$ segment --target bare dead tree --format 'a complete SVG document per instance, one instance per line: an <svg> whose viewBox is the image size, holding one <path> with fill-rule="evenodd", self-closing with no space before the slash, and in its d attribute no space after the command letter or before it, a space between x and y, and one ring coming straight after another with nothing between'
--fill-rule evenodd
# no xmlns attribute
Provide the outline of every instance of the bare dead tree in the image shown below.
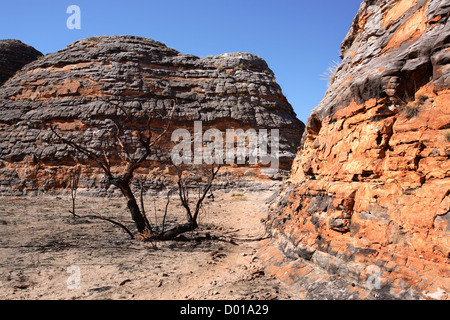
<svg viewBox="0 0 450 320"><path fill-rule="evenodd" d="M73 218L86 218L97 219L110 222L111 223L122 228L125 232L129 234L132 239L134 236L128 228L119 222L109 218L103 217L99 215L87 215L81 216L76 213L76 204L77 192L79 185L79 181L81 174L81 168L79 164L77 164L74 169L70 174L69 178L71 190L72 206L72 210L69 210L70 213L72 213Z"/></svg>
<svg viewBox="0 0 450 320"><path fill-rule="evenodd" d="M182 224L178 224L174 227L166 231L164 228L157 238L161 240L168 240L176 238L177 236L186 232L192 231L198 228L198 217L204 201L213 184L213 182L217 175L221 167L220 165L216 166L212 165L208 168L205 164L201 167L203 176L206 177L206 182L202 185L195 182L193 187L192 182L183 174L185 171L182 165L179 166L175 166L177 173L177 177L178 193L181 203L185 210L186 214L187 222ZM195 207L191 210L191 202L189 198L189 188L199 188L199 196L196 201L194 199ZM168 202L166 205L166 213L167 211Z"/></svg>
<svg viewBox="0 0 450 320"><path fill-rule="evenodd" d="M77 190L79 185L79 181L81 174L81 168L77 165L71 173L70 176L71 197L72 199L72 208L71 212L74 218L76 217L76 211L75 213L76 208L76 204Z"/></svg>
<svg viewBox="0 0 450 320"><path fill-rule="evenodd" d="M121 118L121 122L114 122L115 130L114 134L118 149L120 150L119 155L127 164L125 170L120 174L113 173L111 169L111 163L105 150L93 150L87 146L70 138L66 137L59 133L55 127L50 126L51 131L61 141L94 162L104 172L107 182L119 188L123 195L127 200L127 206L137 229L139 233L143 233L150 226L147 220L142 213L138 205L130 185L135 171L142 166L152 153L152 148L156 146L169 129L176 109L176 102L173 100L173 107L170 112L165 126L159 134L154 134L157 130L151 126L154 115L148 115L145 111L141 118L147 118L147 122L145 128L139 127L139 120L119 103L109 101L101 100L114 106L122 112ZM122 138L125 134L123 128L125 123L135 126L130 136L137 136L140 145L131 147L124 143ZM144 151L139 152L139 147ZM102 218L103 220L107 220L107 218Z"/></svg>

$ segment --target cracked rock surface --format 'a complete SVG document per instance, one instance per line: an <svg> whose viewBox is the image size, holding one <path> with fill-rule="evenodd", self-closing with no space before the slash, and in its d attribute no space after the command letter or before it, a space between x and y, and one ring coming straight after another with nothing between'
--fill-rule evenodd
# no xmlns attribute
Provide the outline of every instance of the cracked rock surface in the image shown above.
<svg viewBox="0 0 450 320"><path fill-rule="evenodd" d="M312 112L308 120L301 147L294 162L290 179L284 186L277 201L273 202L269 216L269 228L279 249L278 253L269 247L266 253L269 269L297 289L304 297L318 299L449 299L450 285L450 159L450 87L449 76L450 46L449 1L383 0L366 0L362 4L347 36L342 44L342 62L324 99Z"/></svg>
<svg viewBox="0 0 450 320"><path fill-rule="evenodd" d="M12 190L16 195L30 191L56 190L67 187L67 175L77 160L90 165L72 149L54 139L49 129L50 125L57 127L66 137L72 138L92 150L104 150L118 170L125 165L119 156L114 134L120 128L122 142L136 155L144 151L132 146L139 145L134 129L146 127L149 114L154 118L153 127L162 128L168 120L168 115L176 103L176 110L171 129L161 144L169 150L171 133L175 128L183 128L193 132L194 121L202 121L203 129L215 128L224 132L228 129L278 129L280 134L280 168L289 171L305 126L297 117L275 80L275 76L264 60L250 53L231 53L202 58L178 52L157 41L133 36L104 36L80 40L59 51L27 65L0 87L0 188L7 193ZM153 151L147 165L146 180L149 187L158 187L158 181L150 177L149 172L160 164L168 164L168 152L158 149ZM101 179L101 171L86 170L82 183L82 188L96 187ZM134 118L124 121L124 110Z"/></svg>

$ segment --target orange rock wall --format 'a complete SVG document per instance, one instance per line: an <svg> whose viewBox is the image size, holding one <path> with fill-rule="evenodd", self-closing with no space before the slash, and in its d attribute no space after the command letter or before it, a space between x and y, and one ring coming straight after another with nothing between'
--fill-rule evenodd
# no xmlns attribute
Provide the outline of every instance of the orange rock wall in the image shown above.
<svg viewBox="0 0 450 320"><path fill-rule="evenodd" d="M333 89L346 93L348 75L353 73L353 78L375 77L365 82L367 88L377 82L375 75L380 70L370 73L374 59L385 59L386 64L394 64L400 51L422 46L421 38L426 36L436 27L421 18L429 13L432 1L417 3L417 10L404 14L415 1L379 1L382 19L379 26L388 26L395 20L400 22L375 57L355 63L350 54L360 46L361 35L356 35L338 72L336 82L327 94L321 105L312 112L303 139L303 144L294 161L291 176L277 201L272 204L268 222L268 227L284 258L266 248L262 251L270 259L274 260L269 269L285 278L306 298L403 299L450 299L450 91L447 83L436 88L435 77L420 78L423 68L408 70L411 78L421 79L421 85L403 96L386 93L387 88L382 85L371 93L373 99L354 98L349 103L333 96ZM364 34L366 18L364 3L353 25L363 28L358 32ZM429 67L435 71L439 68L447 68L445 63L435 67L430 62ZM436 21L446 24L449 14ZM399 71L400 83L409 84Z"/></svg>

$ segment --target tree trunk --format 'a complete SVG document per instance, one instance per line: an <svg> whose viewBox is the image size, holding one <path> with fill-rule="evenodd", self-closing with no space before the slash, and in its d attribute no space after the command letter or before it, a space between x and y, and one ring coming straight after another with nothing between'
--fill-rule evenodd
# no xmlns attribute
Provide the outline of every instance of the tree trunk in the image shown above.
<svg viewBox="0 0 450 320"><path fill-rule="evenodd" d="M138 231L140 233L144 232L146 226L145 221L142 215L135 199L129 199L127 205L132 217L133 221L134 221Z"/></svg>
<svg viewBox="0 0 450 320"><path fill-rule="evenodd" d="M198 228L198 225L196 221L192 220L184 224L178 225L175 227L171 229L160 234L158 238L161 240L171 240L183 233L190 231L192 231Z"/></svg>
<svg viewBox="0 0 450 320"><path fill-rule="evenodd" d="M146 225L145 220L140 210L136 200L130 187L128 183L127 183L121 179L113 182L122 192L127 199L128 200L127 205L137 229L140 233L144 232Z"/></svg>

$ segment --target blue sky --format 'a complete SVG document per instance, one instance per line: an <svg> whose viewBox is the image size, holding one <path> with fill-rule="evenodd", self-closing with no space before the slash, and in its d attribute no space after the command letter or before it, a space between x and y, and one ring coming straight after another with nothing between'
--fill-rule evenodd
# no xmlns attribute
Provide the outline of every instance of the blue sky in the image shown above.
<svg viewBox="0 0 450 320"><path fill-rule="evenodd" d="M333 61L340 61L339 54L340 44L346 35L362 0L317 0L313 1L295 0L131 0L124 1L83 0L17 0L4 2L0 14L0 39L18 39L34 47L45 54L58 51L75 41L87 37L105 35L133 35L145 37L163 42L168 46L184 53L196 55L201 57L229 52L251 52L265 59L273 71L287 98L292 105L300 120L305 122L311 111L322 99L327 87L327 82L321 78ZM70 15L65 12L70 5L78 5L81 10L81 30L71 30L66 27L66 22Z"/></svg>

